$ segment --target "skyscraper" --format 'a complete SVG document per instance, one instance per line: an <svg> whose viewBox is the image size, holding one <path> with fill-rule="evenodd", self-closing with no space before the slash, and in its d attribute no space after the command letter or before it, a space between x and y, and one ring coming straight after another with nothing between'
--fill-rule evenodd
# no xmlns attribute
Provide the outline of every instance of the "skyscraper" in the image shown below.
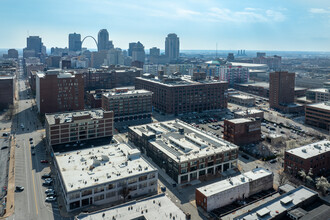
<svg viewBox="0 0 330 220"><path fill-rule="evenodd" d="M43 44L42 43L42 39L38 36L29 36L27 39L27 45L26 50L31 50L35 51L35 55L36 55L42 52L42 48Z"/></svg>
<svg viewBox="0 0 330 220"><path fill-rule="evenodd" d="M109 34L107 30L105 29L101 29L98 34L98 51L106 50L110 49L108 48L109 42L108 44L109 40Z"/></svg>
<svg viewBox="0 0 330 220"><path fill-rule="evenodd" d="M155 57L160 56L160 49L156 47L152 47L154 48L150 48L150 57Z"/></svg>
<svg viewBox="0 0 330 220"><path fill-rule="evenodd" d="M175 33L171 33L166 37L165 44L165 54L169 59L171 61L176 61L179 57L179 39Z"/></svg>
<svg viewBox="0 0 330 220"><path fill-rule="evenodd" d="M131 42L133 43L129 43L128 56L130 56L131 58L133 49L135 47L137 43L135 42Z"/></svg>
<svg viewBox="0 0 330 220"><path fill-rule="evenodd" d="M290 104L294 103L294 95L295 77L295 73L290 73L286 71L281 71L277 72L273 72L269 74L270 79L269 84L269 104L271 108L282 109L287 105Z"/></svg>
<svg viewBox="0 0 330 220"><path fill-rule="evenodd" d="M138 41L134 47L133 46L132 53L132 59L133 63L134 61L138 61L144 63L145 61L145 52L143 44Z"/></svg>
<svg viewBox="0 0 330 220"><path fill-rule="evenodd" d="M69 51L81 51L81 36L80 34L72 33L74 34L69 34Z"/></svg>

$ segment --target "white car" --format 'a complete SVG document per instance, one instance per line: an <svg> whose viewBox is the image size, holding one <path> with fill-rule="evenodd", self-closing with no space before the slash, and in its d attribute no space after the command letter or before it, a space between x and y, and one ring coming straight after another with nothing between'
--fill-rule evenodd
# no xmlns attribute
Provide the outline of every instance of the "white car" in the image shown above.
<svg viewBox="0 0 330 220"><path fill-rule="evenodd" d="M51 202L56 201L56 197L50 196L52 197L46 197L46 201L45 199L46 202Z"/></svg>
<svg viewBox="0 0 330 220"><path fill-rule="evenodd" d="M56 191L53 189L47 189L45 192L46 194L53 193Z"/></svg>

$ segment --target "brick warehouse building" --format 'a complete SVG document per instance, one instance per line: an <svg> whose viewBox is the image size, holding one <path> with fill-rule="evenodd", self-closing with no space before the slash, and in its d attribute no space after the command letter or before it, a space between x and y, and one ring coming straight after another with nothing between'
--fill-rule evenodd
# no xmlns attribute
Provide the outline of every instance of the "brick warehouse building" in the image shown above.
<svg viewBox="0 0 330 220"><path fill-rule="evenodd" d="M284 163L284 168L285 172L291 173L293 175L298 175L299 170L304 170L307 174L312 167L312 173L317 176L326 174L330 172L330 141L326 140L321 141L293 149L288 150L285 152Z"/></svg>
<svg viewBox="0 0 330 220"><path fill-rule="evenodd" d="M228 82L219 82L205 79L192 80L190 76L166 76L160 75L159 78L136 77L135 89L144 89L153 92L152 103L153 107L158 111L169 114L180 114L192 112L201 112L205 110L210 110L226 108L227 104L226 91L228 87Z"/></svg>
<svg viewBox="0 0 330 220"><path fill-rule="evenodd" d="M36 72L36 100L39 113L50 113L66 111L79 110L84 109L84 82L83 75L75 73L74 71L70 72L58 70L52 70L54 71L40 72Z"/></svg>
<svg viewBox="0 0 330 220"><path fill-rule="evenodd" d="M46 139L49 145L53 145L62 144L79 141L83 141L91 139L107 137L113 137L113 111L105 111L101 109L94 109L92 110L67 112L63 112L56 114L45 114L46 121L45 125L46 131Z"/></svg>
<svg viewBox="0 0 330 220"><path fill-rule="evenodd" d="M14 104L15 92L15 76L5 75L0 75L0 109L4 109L9 107L9 106Z"/></svg>
<svg viewBox="0 0 330 220"><path fill-rule="evenodd" d="M128 140L132 143L150 158L176 182L179 184L187 183L194 180L205 180L219 175L226 171L236 169L238 156L238 146L222 139L208 134L186 123L179 120L174 120L157 123L153 123L137 126L133 126L129 127Z"/></svg>
<svg viewBox="0 0 330 220"><path fill-rule="evenodd" d="M323 129L328 130L330 129L330 102L325 102L323 103L319 103L308 105L305 106L305 123L310 125L318 127Z"/></svg>
<svg viewBox="0 0 330 220"><path fill-rule="evenodd" d="M145 90L137 90L119 89L115 89L110 92L102 94L102 108L108 111L114 111L115 122L130 121L142 119L151 118L152 110L152 92Z"/></svg>
<svg viewBox="0 0 330 220"><path fill-rule="evenodd" d="M131 67L106 67L108 68L103 67L105 68L95 69L89 69L83 72L85 84L85 89L87 90L104 89L110 89L114 88L130 86L134 86L135 81L135 77L139 77L142 71L142 69Z"/></svg>
<svg viewBox="0 0 330 220"><path fill-rule="evenodd" d="M252 143L257 142L261 140L261 121L260 119L250 118L237 118L239 119L225 120L224 121L224 136L223 134L224 139L228 141L237 145L243 145Z"/></svg>

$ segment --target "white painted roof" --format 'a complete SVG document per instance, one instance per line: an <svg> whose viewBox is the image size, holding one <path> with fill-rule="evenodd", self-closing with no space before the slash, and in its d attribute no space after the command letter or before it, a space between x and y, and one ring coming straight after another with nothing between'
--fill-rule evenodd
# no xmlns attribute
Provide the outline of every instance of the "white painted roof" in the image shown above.
<svg viewBox="0 0 330 220"><path fill-rule="evenodd" d="M215 154L220 153L236 150L238 150L237 146L221 138L216 137L208 134L182 121L178 120L172 120L159 123L154 123L143 125L130 127L130 129L140 136L145 135L149 136L151 135L155 135L155 139L149 140L150 145L151 144L172 159L178 162L188 161ZM183 128L184 132L182 135L179 131L179 128Z"/></svg>
<svg viewBox="0 0 330 220"><path fill-rule="evenodd" d="M330 111L330 102L327 103L323 102L322 103L318 103L307 105L308 106L316 108L323 109L329 111Z"/></svg>
<svg viewBox="0 0 330 220"><path fill-rule="evenodd" d="M230 97L241 99L247 99L251 100L252 99L256 99L254 97L246 95L231 95Z"/></svg>
<svg viewBox="0 0 330 220"><path fill-rule="evenodd" d="M265 220L272 219L293 207L294 207L300 204L310 198L317 195L318 194L314 191L306 187L302 186L301 186L299 187L272 200L254 209L253 209L247 213L237 217L233 219L236 220L256 220L260 219ZM270 212L267 211L269 210Z"/></svg>
<svg viewBox="0 0 330 220"><path fill-rule="evenodd" d="M202 193L207 197L218 194L219 193L238 186L241 185L246 184L250 181L259 179L265 177L269 175L273 175L272 172L267 170L263 168L257 168L253 170L240 175L211 184L198 188L197 189L198 191Z"/></svg>
<svg viewBox="0 0 330 220"><path fill-rule="evenodd" d="M115 181L157 170L140 156L140 152L136 149L131 148L128 144L120 143L122 144L108 145L76 151L69 152L67 153L55 154L55 158L58 166L58 169L61 174L67 192L73 191L84 188ZM90 168L94 166L94 170Z"/></svg>
<svg viewBox="0 0 330 220"><path fill-rule="evenodd" d="M160 195L149 197L145 199L131 202L93 213L87 214L81 214L76 217L77 220L114 220L112 219L120 220L124 220L135 219L144 216L147 220L161 219L165 219L186 220L186 215L164 194L160 194Z"/></svg>
<svg viewBox="0 0 330 220"><path fill-rule="evenodd" d="M297 156L305 159L313 157L326 152L330 151L330 141L326 140L323 140L321 141L303 146L293 149L286 151Z"/></svg>

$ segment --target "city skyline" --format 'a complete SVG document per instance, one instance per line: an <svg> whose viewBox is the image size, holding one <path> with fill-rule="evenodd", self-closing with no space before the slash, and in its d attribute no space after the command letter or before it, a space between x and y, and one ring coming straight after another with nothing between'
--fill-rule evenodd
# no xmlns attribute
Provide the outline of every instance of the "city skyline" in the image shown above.
<svg viewBox="0 0 330 220"><path fill-rule="evenodd" d="M201 1L161 2L144 1L137 6L132 0L121 3L104 0L92 1L86 0L65 2L66 8L62 7L61 1L55 3L36 0L27 2L19 2L19 7L15 1L3 2L0 10L2 19L6 21L3 27L5 31L0 37L0 48L24 48L27 36L40 36L46 48L55 47L68 47L68 34L75 32L82 35L82 40L86 35L91 35L96 38L99 30L104 28L109 31L109 35L115 47L128 49L128 43L140 41L147 49L154 47L164 49L165 45L164 40L168 33L176 33L180 38L180 50L216 50L216 43L219 50L237 49L256 50L310 51L330 51L330 33L326 31L330 28L330 3L324 0L308 1L269 1L265 2L255 1L246 2L242 0L231 2L220 2L213 0ZM82 46L91 49L95 49L94 41L87 39ZM15 17L11 16L14 7L16 11ZM28 9L33 5L33 11Z"/></svg>

